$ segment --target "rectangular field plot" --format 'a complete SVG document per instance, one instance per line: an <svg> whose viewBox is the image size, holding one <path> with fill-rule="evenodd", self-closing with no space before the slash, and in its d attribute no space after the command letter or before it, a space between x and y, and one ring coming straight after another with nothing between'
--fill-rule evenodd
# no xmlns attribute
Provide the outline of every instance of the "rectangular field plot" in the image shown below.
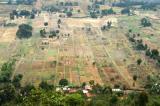
<svg viewBox="0 0 160 106"><path fill-rule="evenodd" d="M22 62L18 65L20 66L17 66L17 69L15 74L22 74L23 76L22 84L31 83L35 85L37 85L43 80L48 81L54 83L54 79L55 67L55 63L53 62L37 61L20 61Z"/></svg>

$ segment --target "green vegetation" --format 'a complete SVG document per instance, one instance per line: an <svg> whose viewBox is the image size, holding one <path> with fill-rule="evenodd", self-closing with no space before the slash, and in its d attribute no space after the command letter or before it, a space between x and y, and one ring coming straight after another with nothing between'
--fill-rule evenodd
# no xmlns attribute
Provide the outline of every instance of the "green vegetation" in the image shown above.
<svg viewBox="0 0 160 106"><path fill-rule="evenodd" d="M41 29L43 30L40 30L40 36L43 37L47 37L45 36L46 32L45 29Z"/></svg>
<svg viewBox="0 0 160 106"><path fill-rule="evenodd" d="M152 25L149 19L147 18L142 18L141 21L141 25L144 27L148 27Z"/></svg>
<svg viewBox="0 0 160 106"><path fill-rule="evenodd" d="M121 14L126 14L130 15L130 9L129 8L125 8L121 10Z"/></svg>
<svg viewBox="0 0 160 106"><path fill-rule="evenodd" d="M137 61L137 65L141 65L142 61L142 59L138 59Z"/></svg>
<svg viewBox="0 0 160 106"><path fill-rule="evenodd" d="M116 14L116 11L115 13L111 7L110 9L108 9L102 10L102 15L105 15Z"/></svg>
<svg viewBox="0 0 160 106"><path fill-rule="evenodd" d="M67 86L69 83L67 79L62 79L59 81L59 85L63 86Z"/></svg>
<svg viewBox="0 0 160 106"><path fill-rule="evenodd" d="M12 71L13 73L14 68L15 60L11 60L7 62L2 65L0 75L0 83L7 83L11 81Z"/></svg>
<svg viewBox="0 0 160 106"><path fill-rule="evenodd" d="M33 3L37 1L38 0L16 0L17 5L18 4L21 4L32 5ZM13 3L11 2L10 0L9 4Z"/></svg>
<svg viewBox="0 0 160 106"><path fill-rule="evenodd" d="M80 91L76 90L78 91L74 93L68 93L60 91L57 92L53 86L50 89L50 85L45 82L41 82L39 88L36 88L32 85L27 85L24 87L18 88L14 88L14 86L12 86L12 84L4 86L3 89L1 87L0 98L0 103L1 105L10 106L10 105L14 106L18 105L19 106L26 106L30 105L32 106L36 105L41 106L47 106L45 105L52 106L127 106L131 105L135 106L159 106L159 104L160 96L155 94L154 95L146 93L147 92L133 92L126 95L121 94L112 92L109 87L103 86L101 86L97 84L92 86L93 88L90 92L90 93L92 96L88 98L87 96ZM90 101L87 100L90 99ZM48 88L49 86L49 90Z"/></svg>
<svg viewBox="0 0 160 106"><path fill-rule="evenodd" d="M31 26L27 24L22 24L18 26L20 27L19 28L16 34L19 39L26 38L30 38L32 35L32 30L33 30L32 26Z"/></svg>
<svg viewBox="0 0 160 106"><path fill-rule="evenodd" d="M69 12L66 12L67 17L71 17L72 15L72 11L67 11Z"/></svg>

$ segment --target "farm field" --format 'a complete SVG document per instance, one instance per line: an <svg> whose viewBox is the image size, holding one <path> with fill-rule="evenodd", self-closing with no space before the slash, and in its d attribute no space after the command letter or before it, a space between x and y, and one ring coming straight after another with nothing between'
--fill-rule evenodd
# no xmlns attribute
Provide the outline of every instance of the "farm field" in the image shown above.
<svg viewBox="0 0 160 106"><path fill-rule="evenodd" d="M159 74L160 69L153 62L153 61L146 57L143 52L136 51L131 43L126 36L127 30L132 29L133 33L140 33L139 39L143 39L143 42L151 48L160 50L160 42L158 42L160 39L160 31L159 27L160 19L157 15L157 12L149 17L152 23L153 23L153 27L144 28L140 25L140 21L144 16L148 16L147 13L132 15L134 16L120 15L112 15L94 19L89 17L85 18L71 18L59 17L60 13L49 13L46 11L41 11L41 13L33 19L27 19L21 18L13 20L10 20L6 18L6 14L1 14L1 12L4 13L12 11L14 9L18 9L22 8L31 10L32 6L25 6L21 5L10 8L6 5L1 8L9 8L7 12L0 8L0 16L9 21L6 21L17 24L13 27L1 27L0 32L0 65L11 58L16 58L17 60L15 69L13 73L12 78L16 75L21 74L23 75L22 84L23 86L30 83L36 86L43 80L48 82L52 84L58 85L60 79L67 79L70 85L80 86L84 82L88 82L92 80L99 84L103 85L107 84L113 87L116 85L120 85L123 87L135 89L139 88L143 88L149 75L154 76ZM23 24L23 23L31 25L33 28L33 36L28 39L23 39L21 40L16 38L16 33L18 29L18 25ZM58 29L57 22L61 18L61 27L59 28L60 32L57 37L49 38L44 38L40 37L39 31L44 28L47 32ZM101 26L107 23L108 21L112 21L112 25L111 29L103 31L101 30ZM143 61L141 65L137 65L137 61L140 57ZM48 25L46 28L44 25L45 20L48 20ZM85 14L86 10L81 9L81 15ZM133 77L135 74L138 78L137 81L134 81ZM41 8L41 4L34 4L37 8ZM123 8L116 8L116 11L119 11ZM46 3L50 3L51 1Z"/></svg>

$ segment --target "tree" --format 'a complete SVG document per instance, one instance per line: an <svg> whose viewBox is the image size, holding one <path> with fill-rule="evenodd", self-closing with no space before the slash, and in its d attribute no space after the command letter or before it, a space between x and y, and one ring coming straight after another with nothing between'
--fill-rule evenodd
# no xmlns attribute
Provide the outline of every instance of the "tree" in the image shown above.
<svg viewBox="0 0 160 106"><path fill-rule="evenodd" d="M83 106L84 104L84 98L82 97L83 96L77 93L74 94L71 94L66 96L65 101L67 105L65 106Z"/></svg>
<svg viewBox="0 0 160 106"><path fill-rule="evenodd" d="M72 16L72 12L70 11L66 13L67 17L71 17Z"/></svg>
<svg viewBox="0 0 160 106"><path fill-rule="evenodd" d="M89 83L92 87L95 83L94 80L90 80Z"/></svg>
<svg viewBox="0 0 160 106"><path fill-rule="evenodd" d="M151 56L152 53L151 52L149 48L146 52L146 56Z"/></svg>
<svg viewBox="0 0 160 106"><path fill-rule="evenodd" d="M35 14L33 13L32 12L30 18L33 19L35 19Z"/></svg>
<svg viewBox="0 0 160 106"><path fill-rule="evenodd" d="M138 59L137 61L137 65L141 65L142 61L142 59Z"/></svg>
<svg viewBox="0 0 160 106"><path fill-rule="evenodd" d="M63 86L67 86L69 82L68 81L67 79L62 79L59 81L59 85Z"/></svg>
<svg viewBox="0 0 160 106"><path fill-rule="evenodd" d="M14 100L15 96L15 91L14 87L10 84L8 85L7 83L4 88L1 90L0 91L0 105L1 105L8 102L12 100Z"/></svg>
<svg viewBox="0 0 160 106"><path fill-rule="evenodd" d="M18 12L15 10L13 10L10 14L10 19L13 20L14 20L14 16L18 17Z"/></svg>
<svg viewBox="0 0 160 106"><path fill-rule="evenodd" d="M22 80L23 76L24 75L19 74L15 76L14 77L12 81L13 85L17 88L20 88L21 86L20 81Z"/></svg>
<svg viewBox="0 0 160 106"><path fill-rule="evenodd" d="M30 38L32 35L32 30L33 30L32 26L31 26L27 24L22 24L18 26L20 27L19 28L16 34L19 39L26 38Z"/></svg>
<svg viewBox="0 0 160 106"><path fill-rule="evenodd" d="M110 100L110 102L109 100L110 106L114 106L117 105L118 101L118 100L117 96L113 95Z"/></svg>
<svg viewBox="0 0 160 106"><path fill-rule="evenodd" d="M135 81L137 80L137 76L135 74L133 77L134 82Z"/></svg>
<svg viewBox="0 0 160 106"><path fill-rule="evenodd" d="M10 79L13 71L14 69L14 67L13 67L15 64L15 60L11 60L7 62L2 65L1 69L0 82L3 83L7 83L11 81Z"/></svg>
<svg viewBox="0 0 160 106"><path fill-rule="evenodd" d="M25 10L21 10L19 14L21 16L25 16L26 17L30 16L31 13L29 11Z"/></svg>
<svg viewBox="0 0 160 106"><path fill-rule="evenodd" d="M102 10L102 15L105 15L116 14L116 12L113 12L115 11L111 8L109 9Z"/></svg>
<svg viewBox="0 0 160 106"><path fill-rule="evenodd" d="M110 29L112 25L112 22L110 21L107 22L107 27Z"/></svg>
<svg viewBox="0 0 160 106"><path fill-rule="evenodd" d="M58 22L56 23L61 24L61 19L58 19Z"/></svg>
<svg viewBox="0 0 160 106"><path fill-rule="evenodd" d="M40 35L41 37L45 37L46 32L45 29L41 29L40 31Z"/></svg>
<svg viewBox="0 0 160 106"><path fill-rule="evenodd" d="M53 85L48 84L46 81L42 81L39 85L39 87L45 90L52 90L53 89Z"/></svg>
<svg viewBox="0 0 160 106"><path fill-rule="evenodd" d="M136 105L141 106L146 106L146 105L148 102L148 96L146 92L141 92L138 96L138 102L137 100L138 104Z"/></svg>
<svg viewBox="0 0 160 106"><path fill-rule="evenodd" d="M29 84L28 84L22 88L21 91L22 95L24 96L28 96L31 91L31 90L35 90L35 87L33 85Z"/></svg>
<svg viewBox="0 0 160 106"><path fill-rule="evenodd" d="M157 49L153 49L152 51L151 49L151 58L156 59L159 55L159 51Z"/></svg>
<svg viewBox="0 0 160 106"><path fill-rule="evenodd" d="M137 43L136 49L139 50L146 50L147 48L147 46L143 44L143 41L142 40L138 40Z"/></svg>
<svg viewBox="0 0 160 106"><path fill-rule="evenodd" d="M48 26L48 22L46 22L45 21L44 26Z"/></svg>
<svg viewBox="0 0 160 106"><path fill-rule="evenodd" d="M90 12L91 19L92 18L97 18L97 16L95 12Z"/></svg>
<svg viewBox="0 0 160 106"><path fill-rule="evenodd" d="M126 14L130 15L130 9L129 8L125 8L121 10L121 14Z"/></svg>
<svg viewBox="0 0 160 106"><path fill-rule="evenodd" d="M148 27L152 25L149 19L147 18L142 18L141 21L141 25L144 27Z"/></svg>
<svg viewBox="0 0 160 106"><path fill-rule="evenodd" d="M49 38L53 38L53 37L57 36L57 35L56 31L51 31L49 37Z"/></svg>

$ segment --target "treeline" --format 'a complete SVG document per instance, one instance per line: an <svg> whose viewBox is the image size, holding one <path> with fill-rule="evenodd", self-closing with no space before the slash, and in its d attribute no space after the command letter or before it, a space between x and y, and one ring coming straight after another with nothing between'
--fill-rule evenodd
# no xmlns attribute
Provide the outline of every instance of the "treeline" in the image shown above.
<svg viewBox="0 0 160 106"><path fill-rule="evenodd" d="M149 10L156 10L157 5L160 5L160 3L155 3L153 2L149 3L151 2L147 2L139 1L141 2L131 1L127 1L123 2L120 2L111 4L114 6L123 7L130 7L140 5L141 6L140 9Z"/></svg>
<svg viewBox="0 0 160 106"><path fill-rule="evenodd" d="M14 4L12 3L20 4L31 5L38 0L19 0L13 1L15 0L9 0L8 3L9 4Z"/></svg>
<svg viewBox="0 0 160 106"><path fill-rule="evenodd" d="M10 19L13 20L15 19L15 16L17 18L25 16L23 17L33 19L35 18L35 14L40 13L40 11L36 10L33 9L32 11L24 10L16 11L18 10L13 10L10 14Z"/></svg>
<svg viewBox="0 0 160 106"><path fill-rule="evenodd" d="M112 92L111 88L107 86L101 86L97 84L93 85L92 84L92 89L93 90L89 91L91 95L88 97L80 90L75 91L77 92L71 93L63 91L56 91L56 87L55 87L51 85L46 82L41 82L37 88L30 84L23 87L19 88L16 87L11 84L5 85L0 91L0 105L5 106L159 106L160 104L160 96L156 94L152 95L146 92L135 92L129 93L126 95L124 95L120 93Z"/></svg>

